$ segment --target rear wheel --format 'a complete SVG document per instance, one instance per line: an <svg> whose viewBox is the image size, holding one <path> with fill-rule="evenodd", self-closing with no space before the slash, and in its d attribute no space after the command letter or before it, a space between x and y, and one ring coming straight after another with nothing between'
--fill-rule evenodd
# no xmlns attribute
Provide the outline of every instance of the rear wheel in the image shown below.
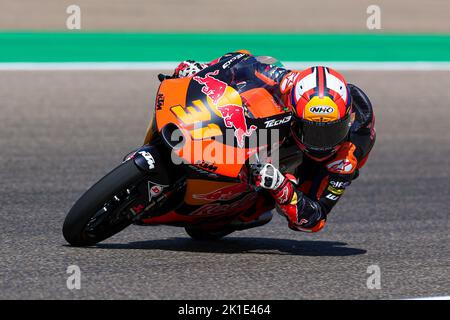
<svg viewBox="0 0 450 320"><path fill-rule="evenodd" d="M257 227L262 226L266 224L271 221L273 215L271 211L266 211L258 216L255 220L249 221L248 222L237 220L233 222L229 225L224 226L222 229L210 230L202 228L189 227L185 227L186 232L192 239L200 241L205 241L218 240L234 232L235 231L239 231Z"/></svg>
<svg viewBox="0 0 450 320"><path fill-rule="evenodd" d="M185 227L185 230L190 237L194 240L199 241L211 241L218 240L230 234L236 230L233 229L226 229L213 231L211 230L206 230L195 228L189 227Z"/></svg>
<svg viewBox="0 0 450 320"><path fill-rule="evenodd" d="M108 238L122 230L132 223L132 218L128 209L131 204L138 196L137 185L146 177L145 173L139 170L132 160L124 162L104 177L94 185L80 197L71 209L65 219L63 227L63 235L67 242L74 246L86 246L93 245Z"/></svg>

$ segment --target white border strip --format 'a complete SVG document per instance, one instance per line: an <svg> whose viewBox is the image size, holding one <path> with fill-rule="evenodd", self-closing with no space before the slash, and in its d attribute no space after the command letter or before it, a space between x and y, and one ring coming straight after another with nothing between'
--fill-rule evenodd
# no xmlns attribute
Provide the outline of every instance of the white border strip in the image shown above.
<svg viewBox="0 0 450 320"><path fill-rule="evenodd" d="M167 62L53 62L49 63L45 62L23 62L4 63L0 62L0 71L58 71L79 70L84 71L91 70L95 71L100 70L173 70L180 62ZM338 70L384 71L450 71L450 62L357 62L332 62L334 61L322 62L313 61L311 62L289 61L283 63L286 68L291 69L303 69L317 65L324 65L334 68Z"/></svg>
<svg viewBox="0 0 450 320"><path fill-rule="evenodd" d="M438 296L436 297L427 297L419 298L405 299L408 300L450 300L450 296Z"/></svg>

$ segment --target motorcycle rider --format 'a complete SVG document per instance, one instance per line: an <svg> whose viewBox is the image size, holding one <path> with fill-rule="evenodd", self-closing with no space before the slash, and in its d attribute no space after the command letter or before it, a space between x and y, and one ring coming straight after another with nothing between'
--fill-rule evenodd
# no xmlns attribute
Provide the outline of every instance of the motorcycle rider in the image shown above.
<svg viewBox="0 0 450 320"><path fill-rule="evenodd" d="M365 165L376 138L374 125L375 119L370 100L362 90L353 84L347 84L343 76L331 68L321 66L317 66L301 71L287 69L268 64L252 61L244 71L243 76L258 81L294 113L291 129L292 138L305 156L301 164L296 170L294 175L282 173L270 163L258 165L253 172L255 184L268 190L275 200L277 211L288 219L289 228L297 231L316 232L324 227L329 213L336 204L352 181L358 177L360 169ZM203 64L190 60L183 61L175 70L172 77L187 77L192 76L201 70L225 58L244 53L251 59L257 60L247 51L242 50L227 54L207 64Z"/></svg>

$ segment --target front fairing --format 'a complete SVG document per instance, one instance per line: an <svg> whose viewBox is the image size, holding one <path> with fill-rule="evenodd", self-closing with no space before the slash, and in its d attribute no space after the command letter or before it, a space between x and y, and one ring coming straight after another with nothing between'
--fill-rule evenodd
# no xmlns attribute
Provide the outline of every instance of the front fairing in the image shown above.
<svg viewBox="0 0 450 320"><path fill-rule="evenodd" d="M263 149L270 150L274 145L278 145L288 133L291 115L280 102L273 97L272 87L264 83L254 75L255 69L262 62L258 60L268 61L266 57L261 58L240 54L234 54L188 78L167 80L162 83L158 95L158 103L156 107L156 120L158 130L163 133L168 124L182 133L182 142L175 146L170 146L179 158L191 166L197 168L196 172L212 178L222 177L237 178L243 165L253 156ZM264 136L265 141L260 141L260 136ZM271 134L277 130L277 134Z"/></svg>

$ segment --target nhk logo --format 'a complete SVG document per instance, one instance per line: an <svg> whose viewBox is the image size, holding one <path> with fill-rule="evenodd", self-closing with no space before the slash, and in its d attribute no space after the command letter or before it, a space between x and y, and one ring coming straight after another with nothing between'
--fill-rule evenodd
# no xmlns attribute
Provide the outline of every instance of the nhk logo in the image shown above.
<svg viewBox="0 0 450 320"><path fill-rule="evenodd" d="M309 108L309 110L310 112L316 114L331 114L333 111L334 113L334 108L330 106L313 106Z"/></svg>

